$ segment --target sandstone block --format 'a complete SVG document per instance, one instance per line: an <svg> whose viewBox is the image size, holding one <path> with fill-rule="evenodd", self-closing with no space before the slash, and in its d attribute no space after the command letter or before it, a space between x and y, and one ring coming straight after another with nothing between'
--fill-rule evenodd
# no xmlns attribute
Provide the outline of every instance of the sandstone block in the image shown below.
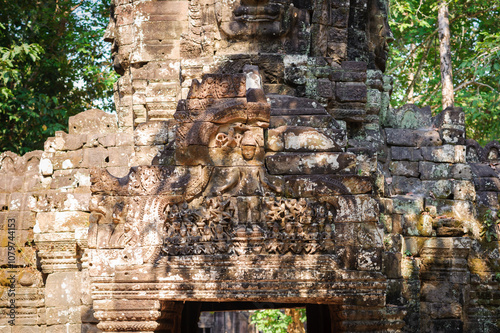
<svg viewBox="0 0 500 333"><path fill-rule="evenodd" d="M412 255L413 256L419 256L419 254L427 238L419 237L405 237L404 239L402 251L404 253L408 253Z"/></svg>
<svg viewBox="0 0 500 333"><path fill-rule="evenodd" d="M399 160L416 161L420 161L423 159L421 151L419 148L396 147L391 147L391 156L393 160Z"/></svg>
<svg viewBox="0 0 500 333"><path fill-rule="evenodd" d="M53 166L52 161L48 158L42 158L39 165L40 171L43 176L49 176L53 174Z"/></svg>
<svg viewBox="0 0 500 333"><path fill-rule="evenodd" d="M352 223L344 222L342 223L335 223L335 232L334 237L336 246L355 246L356 244L357 236L360 230L360 223Z"/></svg>
<svg viewBox="0 0 500 333"><path fill-rule="evenodd" d="M88 226L89 213L83 212L41 212L37 214L36 222L40 231L48 233L53 232L57 232L74 231L76 228Z"/></svg>
<svg viewBox="0 0 500 333"><path fill-rule="evenodd" d="M423 188L426 194L441 199L447 199L451 198L454 193L454 184L453 180L447 179L443 179L441 180L422 181Z"/></svg>
<svg viewBox="0 0 500 333"><path fill-rule="evenodd" d="M334 86L330 80L328 79L320 79L318 80L317 91L319 96L321 97L330 98L333 96L333 92Z"/></svg>
<svg viewBox="0 0 500 333"><path fill-rule="evenodd" d="M445 128L440 130L440 134L442 141L444 144L465 145L466 141L466 134L465 130L459 129L447 128Z"/></svg>
<svg viewBox="0 0 500 333"><path fill-rule="evenodd" d="M339 151L346 146L346 139L344 130L326 129L318 131L312 128L288 128L283 134L284 144L284 149L290 151Z"/></svg>
<svg viewBox="0 0 500 333"><path fill-rule="evenodd" d="M122 147L112 147L108 148L108 154L106 166L110 167L126 167L131 166L129 162L132 157L134 153L134 150L132 146L126 146ZM106 163L106 158L105 161Z"/></svg>
<svg viewBox="0 0 500 333"><path fill-rule="evenodd" d="M46 329L45 333L82 333L82 329L81 324L66 324L62 325L56 325L48 326Z"/></svg>
<svg viewBox="0 0 500 333"><path fill-rule="evenodd" d="M341 119L345 121L352 122L361 122L365 119L366 113L365 106L359 105L345 105L339 104L341 105L334 105L329 108L329 112L337 119Z"/></svg>
<svg viewBox="0 0 500 333"><path fill-rule="evenodd" d="M463 180L471 180L472 178L472 173L471 168L469 164L454 164L451 168L451 172L452 176L454 179Z"/></svg>
<svg viewBox="0 0 500 333"><path fill-rule="evenodd" d="M363 83L340 82L336 84L336 97L337 101L342 102L367 102L367 86Z"/></svg>
<svg viewBox="0 0 500 333"><path fill-rule="evenodd" d="M284 176L284 192L287 196L296 197L313 197L319 195L359 194L369 193L372 189L371 181L368 177L348 176L344 177L340 176L314 175L309 176Z"/></svg>
<svg viewBox="0 0 500 333"><path fill-rule="evenodd" d="M351 153L316 153L312 154L302 153L281 153L266 157L266 165L270 174L285 174L289 175L296 174L309 174L340 173L352 173L356 164L356 156Z"/></svg>
<svg viewBox="0 0 500 333"><path fill-rule="evenodd" d="M439 147L422 147L421 149L424 160L429 161L435 162L456 163L465 163L465 146L457 145L458 146L450 145L444 145Z"/></svg>
<svg viewBox="0 0 500 333"><path fill-rule="evenodd" d="M98 148L83 148L83 161L81 166L85 168L98 167L105 167L108 161L109 161L109 157L108 150L99 146Z"/></svg>
<svg viewBox="0 0 500 333"><path fill-rule="evenodd" d="M9 326L8 325L8 329L11 329L11 331L6 331L4 332L21 333L44 333L43 327L38 326L26 325L16 325L11 327Z"/></svg>
<svg viewBox="0 0 500 333"><path fill-rule="evenodd" d="M417 178L406 177L402 176L393 176L392 181L392 188L396 194L400 194L404 195L409 194L414 194L422 192L422 181Z"/></svg>
<svg viewBox="0 0 500 333"><path fill-rule="evenodd" d="M343 61L341 64L342 69L347 70L353 71L357 71L366 72L367 70L367 63L362 61Z"/></svg>
<svg viewBox="0 0 500 333"><path fill-rule="evenodd" d="M8 209L11 211L21 211L28 210L28 203L29 205L28 199L28 195L24 193L16 192L10 194L10 199L8 205Z"/></svg>
<svg viewBox="0 0 500 333"><path fill-rule="evenodd" d="M413 177L417 177L420 175L418 162L402 161L396 161L390 163L389 168L393 175L400 176Z"/></svg>
<svg viewBox="0 0 500 333"><path fill-rule="evenodd" d="M459 219L466 221L472 219L474 215L473 203L469 201L455 200L443 199L439 199L425 198L425 206L435 206L437 210L437 215L452 215Z"/></svg>
<svg viewBox="0 0 500 333"><path fill-rule="evenodd" d="M474 183L477 191L491 191L500 192L500 179L498 178L488 177L484 177L482 178L474 178Z"/></svg>
<svg viewBox="0 0 500 333"><path fill-rule="evenodd" d="M63 325L74 323L81 323L80 306L72 306L70 307L48 307L46 311L46 321L47 325Z"/></svg>
<svg viewBox="0 0 500 333"><path fill-rule="evenodd" d="M368 114L372 114L377 115L379 112L381 105L382 100L382 96L381 92L377 89L368 89L367 98L367 106Z"/></svg>
<svg viewBox="0 0 500 333"><path fill-rule="evenodd" d="M387 138L387 143L391 145L400 146L416 147L429 146L440 146L442 142L438 131L434 130L423 130L401 129L386 128L385 130Z"/></svg>
<svg viewBox="0 0 500 333"><path fill-rule="evenodd" d="M355 195L352 196L325 197L323 200L332 204L337 210L337 215L335 219L336 222L374 222L378 221L379 210L378 203L369 195Z"/></svg>
<svg viewBox="0 0 500 333"><path fill-rule="evenodd" d="M363 84L366 80L367 76L366 72L361 71L355 72L357 71L335 70L334 70L330 76L330 80L336 82L363 82Z"/></svg>
<svg viewBox="0 0 500 333"><path fill-rule="evenodd" d="M476 198L476 193L474 185L472 181L462 181L456 180L454 182L453 195L454 199L459 200L463 200L474 201Z"/></svg>
<svg viewBox="0 0 500 333"><path fill-rule="evenodd" d="M51 274L47 278L45 292L45 305L48 307L75 307L80 306L81 280L80 272L56 272Z"/></svg>
<svg viewBox="0 0 500 333"><path fill-rule="evenodd" d="M398 214L404 214L408 213L419 214L424 210L424 200L422 197L414 196L394 196L393 199L394 212Z"/></svg>
<svg viewBox="0 0 500 333"><path fill-rule="evenodd" d="M471 170L475 177L497 177L497 173L495 171L489 164L481 163L469 163Z"/></svg>
<svg viewBox="0 0 500 333"><path fill-rule="evenodd" d="M421 214L418 219L417 228L419 235L426 237L428 237L432 235L433 228L432 221L432 217L428 214Z"/></svg>
<svg viewBox="0 0 500 333"><path fill-rule="evenodd" d="M132 146L134 143L134 137L132 134L126 133L116 133L116 146Z"/></svg>
<svg viewBox="0 0 500 333"><path fill-rule="evenodd" d="M115 115L109 114L97 109L91 109L69 118L69 134L78 134L101 133L115 133L117 129L117 123Z"/></svg>
<svg viewBox="0 0 500 333"><path fill-rule="evenodd" d="M379 221L383 226L384 224L384 229L386 233L392 233L393 229L393 225L392 216L389 214L380 213ZM381 206L381 210L383 209Z"/></svg>
<svg viewBox="0 0 500 333"><path fill-rule="evenodd" d="M301 98L283 95L266 95L269 99L271 106L271 116L282 116L305 115L327 115L327 113L323 107L315 101L311 99Z"/></svg>
<svg viewBox="0 0 500 333"><path fill-rule="evenodd" d="M382 268L385 275L390 279L397 279L401 278L401 264L402 254L400 253L384 252L383 255Z"/></svg>
<svg viewBox="0 0 500 333"><path fill-rule="evenodd" d="M116 134L112 133L114 134L110 134L98 137L98 143L104 147L112 147L116 145Z"/></svg>
<svg viewBox="0 0 500 333"><path fill-rule="evenodd" d="M271 116L270 121L270 128L276 128L282 126L306 126L311 127L316 129L329 128L336 129L340 128L339 125L335 119L329 115L296 115L294 116Z"/></svg>
<svg viewBox="0 0 500 333"><path fill-rule="evenodd" d="M119 26L123 25L132 24L134 20L134 7L130 4L126 2L122 1L115 11L116 20L116 24Z"/></svg>
<svg viewBox="0 0 500 333"><path fill-rule="evenodd" d="M52 158L53 168L54 170L67 169L72 169L80 167L83 163L84 158L81 150L77 150L75 151L60 151L62 152L57 151Z"/></svg>
<svg viewBox="0 0 500 333"><path fill-rule="evenodd" d="M77 169L75 170L58 170L54 173L52 181L50 185L51 189L65 188L67 189L72 188L76 190L80 188L81 189L90 186L90 175L88 169Z"/></svg>
<svg viewBox="0 0 500 333"><path fill-rule="evenodd" d="M498 192L479 191L475 194L477 194L476 198L478 206L482 206L489 207L493 209L497 209L500 208L500 200Z"/></svg>
<svg viewBox="0 0 500 333"><path fill-rule="evenodd" d="M62 150L77 150L83 147L87 140L87 135L85 134L67 134L63 132L62 136L63 142L61 151Z"/></svg>
<svg viewBox="0 0 500 333"><path fill-rule="evenodd" d="M434 126L438 128L442 127L445 128L456 128L463 129L463 126L465 126L465 114L461 108L455 107L449 107L444 110L434 117Z"/></svg>
<svg viewBox="0 0 500 333"><path fill-rule="evenodd" d="M452 165L445 163L435 163L424 161L419 162L419 169L421 176L421 180L426 180L449 179L451 177L451 173Z"/></svg>
<svg viewBox="0 0 500 333"><path fill-rule="evenodd" d="M430 107L419 108L412 104L408 104L397 109L390 109L384 121L384 125L395 128L417 129L422 128L427 128L431 126L432 122L432 118L431 111Z"/></svg>

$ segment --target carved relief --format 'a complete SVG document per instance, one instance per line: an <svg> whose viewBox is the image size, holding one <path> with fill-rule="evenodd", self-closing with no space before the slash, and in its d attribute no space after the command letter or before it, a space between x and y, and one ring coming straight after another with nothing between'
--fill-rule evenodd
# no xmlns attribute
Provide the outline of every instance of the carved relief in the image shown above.
<svg viewBox="0 0 500 333"><path fill-rule="evenodd" d="M307 174L297 188L289 186L287 197L283 197L285 182L281 176L269 176L264 159L270 133L265 134L271 122L271 108L260 86L262 81L258 69L248 65L242 75L204 75L202 82L194 81L187 99L179 102L175 117L178 121L175 145L176 167L133 167L128 176L121 179L115 179L105 172L97 171L93 173L93 193L108 193L116 196L94 196L90 232L97 248L122 249L141 246L145 262L154 262L161 256L196 255L297 254L334 253L334 235L337 210L331 203L319 201L314 194L324 193L323 188L334 189L330 194L349 194L347 187L333 178ZM288 98L289 105L279 105L279 112L283 114L309 112L329 117L325 110L314 106L301 110L301 105L309 106L310 102ZM290 152L290 157L307 156L308 170L316 163L325 163L319 158L314 158L315 147L304 146L300 152ZM327 132L316 140L335 140L335 150L342 151L345 141L342 130ZM305 126L296 126L289 128L300 134L305 129L317 131ZM311 193L306 200L299 192Z"/></svg>
<svg viewBox="0 0 500 333"><path fill-rule="evenodd" d="M205 199L200 206L192 205L187 203L168 205L165 211L166 215L164 230L165 237L163 241L162 251L164 255L233 254L237 255L252 254L310 254L318 252L327 253L332 253L334 249L333 232L333 221L336 214L335 208L328 203L320 203L312 201L271 197L266 197L261 200L257 199L262 210L261 214L246 216L255 219L242 222L241 209L244 205L238 205L237 198L219 196Z"/></svg>

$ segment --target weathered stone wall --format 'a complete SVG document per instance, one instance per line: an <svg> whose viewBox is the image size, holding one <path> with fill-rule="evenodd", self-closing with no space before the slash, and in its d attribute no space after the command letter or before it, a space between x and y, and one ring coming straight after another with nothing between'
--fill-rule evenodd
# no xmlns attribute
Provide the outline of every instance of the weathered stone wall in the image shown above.
<svg viewBox="0 0 500 333"><path fill-rule="evenodd" d="M497 332L500 326L500 267L498 215L500 208L500 144L493 142L484 147L465 139L464 114L459 108L448 108L432 118L430 109L407 105L395 110L389 107L392 78L385 76L386 42L389 38L384 1L272 1L259 7L252 1L147 1L115 0L107 39L113 42L114 64L120 78L115 88L117 117L92 109L69 119L68 134L60 132L46 142L44 151L18 156L11 153L0 154L1 307L0 331L5 332L95 332L138 331L191 332L184 321L199 314L189 302L236 301L298 303L308 306L310 319L320 332ZM16 306L16 325L10 327L8 313L13 299Z"/></svg>
<svg viewBox="0 0 500 333"><path fill-rule="evenodd" d="M465 139L464 114L460 108L449 108L432 118L428 108L419 109L409 105L396 110L391 110L382 117L387 147L385 153L389 157L385 162L382 174L384 178L384 198L382 206L381 221L385 224L386 232L403 236L401 269L403 280L394 292L393 297L405 296L408 307L407 323L408 331L461 331L490 332L498 329L498 307L495 300L498 296L498 238L498 225L493 221L498 221L498 169L497 142L493 142L482 148L475 142Z"/></svg>
<svg viewBox="0 0 500 333"><path fill-rule="evenodd" d="M23 327L44 324L45 320L44 297L44 285L41 274L37 268L36 248L34 242L33 228L35 224L36 215L34 211L36 199L31 194L41 189L41 179L38 168L42 152L36 150L21 157L9 152L0 155L0 204L1 208L0 217L1 233L0 242L0 249L1 257L0 262L1 292L0 302L1 310L0 325L3 331L11 331L9 321L13 319L15 314L16 332L21 332Z"/></svg>
<svg viewBox="0 0 500 333"><path fill-rule="evenodd" d="M385 18L387 10L383 1L351 1L298 0L270 1L258 6L252 1L185 0L181 1L143 1L121 0L114 2L111 19L106 38L113 43L114 65L121 77L115 86L115 98L120 128L131 131L134 126L149 120L163 120L172 118L179 99L186 98L192 80L208 73L237 73L247 64L259 66L264 82L264 92L319 97L321 103L331 100L334 105L345 104L339 109L363 111L363 87L344 83L330 89L332 82L365 82L362 74L344 75L336 69L343 61L352 60L367 64L370 69L384 70L387 55L386 38L391 36ZM356 89L357 93L346 98L341 93L347 89ZM248 17L255 16L255 22L236 11L239 5ZM268 21L258 18L266 15ZM347 49L354 51L349 56Z"/></svg>

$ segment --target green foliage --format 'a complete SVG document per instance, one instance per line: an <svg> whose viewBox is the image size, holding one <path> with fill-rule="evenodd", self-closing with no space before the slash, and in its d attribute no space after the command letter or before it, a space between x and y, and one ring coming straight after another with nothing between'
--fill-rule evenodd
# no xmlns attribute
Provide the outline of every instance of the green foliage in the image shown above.
<svg viewBox="0 0 500 333"><path fill-rule="evenodd" d="M259 310L254 312L251 317L251 323L255 325L257 329L263 333L287 333L288 326L292 321L292 317L285 314L284 310L276 309L269 309L267 310ZM299 309L301 317L300 319L303 324L306 320L306 309L304 308Z"/></svg>
<svg viewBox="0 0 500 333"><path fill-rule="evenodd" d="M106 58L109 53L109 47L102 39L109 15L110 0L49 0L41 2L27 0L3 1L0 11L0 39L0 151L10 150L20 154L35 149L42 149L46 137L53 136L56 130L66 130L68 117L92 107L99 107L107 111L112 111L111 95L115 77Z"/></svg>
<svg viewBox="0 0 500 333"><path fill-rule="evenodd" d="M480 234L481 237L485 237L486 241L489 242L494 241L492 240L497 240L498 238L496 230L497 226L495 225L500 224L500 221L498 213L494 212L491 210L487 210L483 216L482 226L482 230Z"/></svg>
<svg viewBox="0 0 500 333"><path fill-rule="evenodd" d="M449 3L453 76L455 91L455 105L463 108L466 114L467 136L483 144L491 140L500 138L500 26L498 22L500 15L500 0L485 1L473 0L451 0ZM395 83L392 103L394 107L410 102L420 106L429 105L435 113L441 111L441 81L437 17L438 1L422 0L390 0L391 6L390 24L395 38L392 44L387 74L395 76Z"/></svg>

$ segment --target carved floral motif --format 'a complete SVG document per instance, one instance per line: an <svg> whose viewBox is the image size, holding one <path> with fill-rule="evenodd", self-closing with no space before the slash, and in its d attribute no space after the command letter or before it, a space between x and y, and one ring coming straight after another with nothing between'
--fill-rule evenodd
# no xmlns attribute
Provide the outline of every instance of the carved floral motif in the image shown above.
<svg viewBox="0 0 500 333"><path fill-rule="evenodd" d="M329 203L309 202L304 199L294 199L270 197L263 198L261 205L262 209L261 219L242 223L239 218L240 213L235 198L225 198L221 196L205 198L204 202L197 208L187 203L168 205L165 211L166 216L162 252L166 255L235 254L239 255L248 254L283 254L290 253L301 254L306 253L310 254L318 252L329 253L333 252L333 220L336 214L335 210Z"/></svg>

